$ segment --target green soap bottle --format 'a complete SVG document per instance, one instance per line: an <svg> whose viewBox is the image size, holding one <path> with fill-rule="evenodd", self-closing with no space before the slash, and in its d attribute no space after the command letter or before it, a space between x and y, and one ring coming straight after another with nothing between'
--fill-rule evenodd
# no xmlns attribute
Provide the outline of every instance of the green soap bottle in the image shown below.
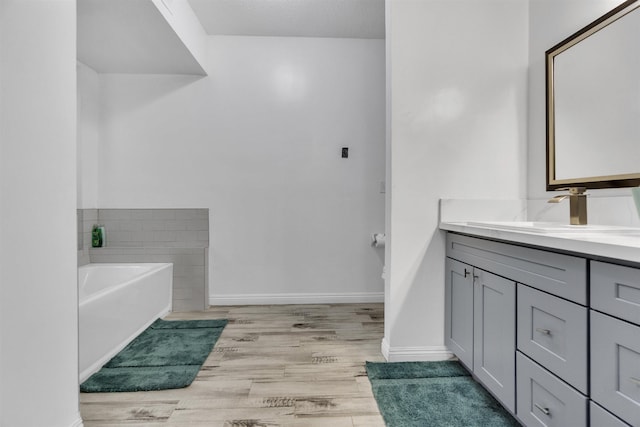
<svg viewBox="0 0 640 427"><path fill-rule="evenodd" d="M102 247L102 233L100 228L98 225L94 225L92 229L92 247L96 248L101 247Z"/></svg>
<svg viewBox="0 0 640 427"><path fill-rule="evenodd" d="M106 245L106 230L104 225L98 225L98 229L100 237L100 247L105 247Z"/></svg>

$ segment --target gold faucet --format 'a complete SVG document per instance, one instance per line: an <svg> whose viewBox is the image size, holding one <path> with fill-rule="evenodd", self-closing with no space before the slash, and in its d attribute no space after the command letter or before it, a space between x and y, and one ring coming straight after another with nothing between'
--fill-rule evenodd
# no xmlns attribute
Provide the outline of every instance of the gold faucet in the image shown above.
<svg viewBox="0 0 640 427"><path fill-rule="evenodd" d="M587 196L585 187L571 187L569 188L563 188L559 190L569 190L569 194L558 195L547 201L550 203L558 203L568 197L570 204L570 224L575 225L587 225Z"/></svg>

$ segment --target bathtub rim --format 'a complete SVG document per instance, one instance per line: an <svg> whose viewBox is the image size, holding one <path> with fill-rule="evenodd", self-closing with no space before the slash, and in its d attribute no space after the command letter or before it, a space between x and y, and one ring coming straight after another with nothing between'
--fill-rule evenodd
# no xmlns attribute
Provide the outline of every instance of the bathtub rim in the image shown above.
<svg viewBox="0 0 640 427"><path fill-rule="evenodd" d="M101 289L83 298L80 297L80 281L78 276L78 308L90 303L111 292L114 292L127 286L133 282L141 279L161 270L169 268L173 268L173 263L153 263L131 262L129 263L90 263L78 267L78 272L82 269L89 269L95 266L105 267L122 266L134 266L145 265L151 267L151 268L143 273L136 275L121 283Z"/></svg>

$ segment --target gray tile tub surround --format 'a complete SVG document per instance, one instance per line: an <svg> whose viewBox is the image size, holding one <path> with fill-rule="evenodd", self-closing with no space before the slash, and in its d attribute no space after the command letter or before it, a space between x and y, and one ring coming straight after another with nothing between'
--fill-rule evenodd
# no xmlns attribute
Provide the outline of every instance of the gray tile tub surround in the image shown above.
<svg viewBox="0 0 640 427"><path fill-rule="evenodd" d="M170 262L174 264L173 311L199 311L208 307L208 279L209 209L84 209L83 214L83 243L89 256L83 257L79 250L79 266L83 261L95 263L128 262ZM104 225L106 230L106 248L91 248L91 227L98 223Z"/></svg>
<svg viewBox="0 0 640 427"><path fill-rule="evenodd" d="M98 222L105 225L107 238L107 247L167 247L190 248L205 248L209 246L209 214L208 209L98 209Z"/></svg>

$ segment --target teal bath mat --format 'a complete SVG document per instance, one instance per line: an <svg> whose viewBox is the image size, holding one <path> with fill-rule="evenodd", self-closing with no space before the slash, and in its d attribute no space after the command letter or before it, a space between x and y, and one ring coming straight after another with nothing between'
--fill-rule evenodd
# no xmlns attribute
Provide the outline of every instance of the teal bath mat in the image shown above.
<svg viewBox="0 0 640 427"><path fill-rule="evenodd" d="M227 320L208 320L166 321L159 318L98 371L80 385L81 392L123 392L160 390L187 387L194 380L202 365L210 353L227 323Z"/></svg>
<svg viewBox="0 0 640 427"><path fill-rule="evenodd" d="M379 409L388 427L515 427L520 425L458 362L444 361L440 362L413 362L379 363L367 362L366 368Z"/></svg>

